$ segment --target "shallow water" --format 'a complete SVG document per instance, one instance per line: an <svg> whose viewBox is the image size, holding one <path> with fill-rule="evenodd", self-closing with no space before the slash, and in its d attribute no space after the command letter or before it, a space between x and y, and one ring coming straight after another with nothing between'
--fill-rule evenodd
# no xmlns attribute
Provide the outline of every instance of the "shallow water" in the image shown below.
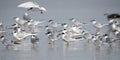
<svg viewBox="0 0 120 60"><path fill-rule="evenodd" d="M30 41L29 38L23 41L23 42L23 44L16 50L13 49L15 48L9 47L11 48L7 49L0 43L0 60L120 60L120 43L117 42L113 44L112 48L107 45L103 45L100 49L94 46L93 43L88 44L84 41L74 42L69 45L71 46L66 46L63 41L60 40L56 41L55 45L49 45L48 42L47 38L44 34L44 28L39 29L40 32L38 36L39 36L40 40L39 45L38 43L37 47L33 48L29 41ZM45 6L48 12L42 15L38 13L28 12L33 19L38 20L43 20L47 21L51 19L55 20L60 23L72 23L67 20L71 18L76 18L76 19L81 21L82 22L88 23L87 26L83 27L86 28L91 33L95 33L95 28L91 25L90 20L95 19L99 22L102 23L108 23L108 22L105 15L104 17L104 13L120 13L120 9L119 7L120 5L118 0L109 0L99 1L95 0L91 1L87 0L70 0L72 1L66 0L48 0L50 1L44 0L32 0L38 2L41 6ZM13 18L13 17L17 16L22 17L22 16L26 11L26 9L18 8L17 5L24 2L26 2L29 0L1 0L0 3L0 22L2 22L9 27L15 22ZM11 30L9 30L6 38L12 40L13 38L13 36L11 34ZM101 29L101 33L107 33L108 27L103 27L105 28ZM46 23L42 24L44 25L48 24ZM28 42L26 43L24 43L24 42Z"/></svg>
<svg viewBox="0 0 120 60"><path fill-rule="evenodd" d="M52 45L48 44L48 42L47 38L44 34L44 32L40 32L38 36L39 36L40 40L40 41L36 47L32 47L32 45L31 45L28 37L27 39L23 41L22 45L16 47L20 47L16 50L15 50L11 47L8 49L5 48L5 46L4 48L0 42L0 60L74 60L72 59L79 60L118 60L120 59L119 55L120 57L120 44L119 46L118 42L114 43L112 47L112 48L107 45L103 45L100 49L96 47L95 47L93 43L89 43L89 44L84 41L86 40L78 41L70 43L70 46L65 45L65 43L62 43L64 42L60 40L56 41L55 45Z"/></svg>

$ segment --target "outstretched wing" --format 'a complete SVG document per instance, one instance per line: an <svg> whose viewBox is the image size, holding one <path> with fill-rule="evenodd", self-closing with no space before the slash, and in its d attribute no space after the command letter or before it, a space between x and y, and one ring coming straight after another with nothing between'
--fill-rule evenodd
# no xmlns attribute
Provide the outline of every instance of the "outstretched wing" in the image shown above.
<svg viewBox="0 0 120 60"><path fill-rule="evenodd" d="M35 2L29 1L30 2L26 2L19 5L17 7L25 8L38 7L40 6Z"/></svg>

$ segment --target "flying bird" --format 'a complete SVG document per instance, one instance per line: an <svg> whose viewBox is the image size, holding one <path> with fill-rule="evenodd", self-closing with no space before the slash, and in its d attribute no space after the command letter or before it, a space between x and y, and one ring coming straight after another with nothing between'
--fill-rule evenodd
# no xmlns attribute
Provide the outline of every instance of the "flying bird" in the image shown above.
<svg viewBox="0 0 120 60"><path fill-rule="evenodd" d="M18 7L25 8L28 10L26 11L36 11L41 13L42 15L44 12L48 12L47 11L44 7L40 7L36 2L28 1L30 2L21 3L23 4L18 5Z"/></svg>

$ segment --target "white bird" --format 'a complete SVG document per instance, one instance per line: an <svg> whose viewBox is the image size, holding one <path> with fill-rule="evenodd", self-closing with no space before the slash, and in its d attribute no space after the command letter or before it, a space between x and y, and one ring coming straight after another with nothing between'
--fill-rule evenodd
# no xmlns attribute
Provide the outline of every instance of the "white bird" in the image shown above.
<svg viewBox="0 0 120 60"><path fill-rule="evenodd" d="M72 26L71 29L73 33L80 34L81 32L81 31L78 27L74 26Z"/></svg>
<svg viewBox="0 0 120 60"><path fill-rule="evenodd" d="M116 30L113 31L113 32L115 36L115 37L120 39L120 31Z"/></svg>
<svg viewBox="0 0 120 60"><path fill-rule="evenodd" d="M119 27L120 24L115 21L116 22L111 23L111 26L113 30L116 30L120 32L120 25Z"/></svg>
<svg viewBox="0 0 120 60"><path fill-rule="evenodd" d="M28 33L24 31L21 32L13 31L13 35L15 39L16 37L17 41L20 41L25 38L32 35L37 35L35 34Z"/></svg>
<svg viewBox="0 0 120 60"><path fill-rule="evenodd" d="M31 38L31 43L33 44L33 48L39 40L39 39L36 35L32 35Z"/></svg>
<svg viewBox="0 0 120 60"><path fill-rule="evenodd" d="M80 41L80 39L73 38L72 35L73 34L68 33L70 34L64 33L62 33L62 39L68 46L70 43L71 42Z"/></svg>
<svg viewBox="0 0 120 60"><path fill-rule="evenodd" d="M27 24L30 32L33 33L39 32L38 31L39 24L44 22L43 20L43 22L32 20L30 20Z"/></svg>
<svg viewBox="0 0 120 60"><path fill-rule="evenodd" d="M6 36L1 36L0 39L2 40L0 40L5 47L8 48L9 46L13 46L12 45L9 40L4 37Z"/></svg>
<svg viewBox="0 0 120 60"><path fill-rule="evenodd" d="M98 32L92 36L92 42L96 45L94 46L101 47L102 43L103 43L102 39L102 35L101 37L100 32Z"/></svg>
<svg viewBox="0 0 120 60"><path fill-rule="evenodd" d="M46 33L46 34L48 38L49 42L48 44L55 44L55 41L59 40L60 36L60 35L55 33L49 32Z"/></svg>
<svg viewBox="0 0 120 60"><path fill-rule="evenodd" d="M104 34L103 37L104 41L103 39L103 43L105 43L106 45L106 43L111 47L112 47L112 43L116 41L115 39L109 37L108 34Z"/></svg>
<svg viewBox="0 0 120 60"><path fill-rule="evenodd" d="M47 11L44 7L40 7L36 2L28 1L30 2L21 3L23 4L18 5L18 7L25 8L29 9L28 10L29 12L29 10L41 12L39 13L43 14L44 12L48 12Z"/></svg>
<svg viewBox="0 0 120 60"><path fill-rule="evenodd" d="M21 19L18 17L14 17L15 20L17 24L21 26L25 25L28 21Z"/></svg>
<svg viewBox="0 0 120 60"><path fill-rule="evenodd" d="M62 24L60 24L53 20L49 20L48 23L49 21L49 26L53 27L54 28L55 28L61 25Z"/></svg>
<svg viewBox="0 0 120 60"><path fill-rule="evenodd" d="M26 13L23 15L23 20L30 21L32 18L28 15L30 14Z"/></svg>
<svg viewBox="0 0 120 60"><path fill-rule="evenodd" d="M1 21L0 26L0 33L1 35L5 35L6 34L7 26L5 26Z"/></svg>
<svg viewBox="0 0 120 60"><path fill-rule="evenodd" d="M74 23L75 26L80 26L82 24L74 18L69 19Z"/></svg>
<svg viewBox="0 0 120 60"><path fill-rule="evenodd" d="M86 41L87 39L88 44L92 39L93 35L89 33L84 33L83 37Z"/></svg>
<svg viewBox="0 0 120 60"><path fill-rule="evenodd" d="M103 24L99 23L98 24L96 20L91 20L91 21L93 25L97 30L97 32L102 28L107 25L109 24Z"/></svg>

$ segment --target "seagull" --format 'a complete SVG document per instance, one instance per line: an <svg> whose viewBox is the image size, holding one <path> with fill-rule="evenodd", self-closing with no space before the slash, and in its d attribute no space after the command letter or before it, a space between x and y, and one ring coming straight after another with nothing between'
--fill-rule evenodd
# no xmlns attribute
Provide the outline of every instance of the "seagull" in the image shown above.
<svg viewBox="0 0 120 60"><path fill-rule="evenodd" d="M73 39L72 34L68 33L62 33L61 36L62 36L62 40L67 44L65 45L70 45L70 42L81 41L79 40L83 37L76 38L74 38Z"/></svg>
<svg viewBox="0 0 120 60"><path fill-rule="evenodd" d="M20 41L25 38L32 35L37 35L35 34L28 33L24 31L19 32L15 31L13 31L13 35L15 39L16 37L17 41Z"/></svg>
<svg viewBox="0 0 120 60"><path fill-rule="evenodd" d="M59 36L61 35L57 34L51 32L47 32L46 34L49 40L49 43L47 44L55 44L55 41L59 39L61 37Z"/></svg>
<svg viewBox="0 0 120 60"><path fill-rule="evenodd" d="M110 13L106 13L103 15L107 15L108 20L120 18L120 14L115 13L109 14Z"/></svg>
<svg viewBox="0 0 120 60"><path fill-rule="evenodd" d="M110 47L112 47L112 44L115 40L114 39L109 37L108 34L104 34L103 37L105 40L102 42L105 43L109 44Z"/></svg>
<svg viewBox="0 0 120 60"><path fill-rule="evenodd" d="M1 21L0 26L0 34L5 35L7 27L4 25L3 24Z"/></svg>
<svg viewBox="0 0 120 60"><path fill-rule="evenodd" d="M102 39L102 35L101 37L100 32L95 33L92 37L92 42L96 45L94 46L101 47L102 43L103 43Z"/></svg>
<svg viewBox="0 0 120 60"><path fill-rule="evenodd" d="M44 21L43 22L32 20L30 20L27 24L30 32L33 33L39 32L36 30L38 30L39 24L43 23Z"/></svg>
<svg viewBox="0 0 120 60"><path fill-rule="evenodd" d="M111 23L111 26L113 30L116 30L120 32L120 27L119 24L120 26L119 22L118 24L116 20L114 23Z"/></svg>
<svg viewBox="0 0 120 60"><path fill-rule="evenodd" d="M80 34L81 30L77 27L76 26L72 26L71 29L73 33Z"/></svg>
<svg viewBox="0 0 120 60"><path fill-rule="evenodd" d="M72 18L68 20L71 20L74 25L78 27L82 27L80 26L87 23L82 23L74 18Z"/></svg>
<svg viewBox="0 0 120 60"><path fill-rule="evenodd" d="M55 28L61 25L61 24L58 23L53 20L49 20L48 23L49 21L49 26L53 27L54 28Z"/></svg>
<svg viewBox="0 0 120 60"><path fill-rule="evenodd" d="M23 4L18 5L18 7L25 8L27 8L27 11L36 11L41 13L42 15L44 12L48 12L47 11L44 7L40 7L36 2L28 1L30 2L21 3Z"/></svg>
<svg viewBox="0 0 120 60"><path fill-rule="evenodd" d="M62 23L64 24L60 24L62 25L64 29L66 29L70 26L66 23Z"/></svg>
<svg viewBox="0 0 120 60"><path fill-rule="evenodd" d="M84 33L83 37L86 41L87 39L88 44L92 39L93 35L89 33Z"/></svg>
<svg viewBox="0 0 120 60"><path fill-rule="evenodd" d="M21 19L18 17L14 17L15 20L18 25L23 26L26 24L27 24L28 21Z"/></svg>
<svg viewBox="0 0 120 60"><path fill-rule="evenodd" d="M74 18L69 19L74 23L75 26L80 26L82 24Z"/></svg>
<svg viewBox="0 0 120 60"><path fill-rule="evenodd" d="M94 19L95 20L91 20L91 21L93 25L97 30L98 33L100 29L109 24L105 24L97 23L98 22Z"/></svg>
<svg viewBox="0 0 120 60"><path fill-rule="evenodd" d="M53 33L53 29L47 25L46 27L45 25L45 31L48 32Z"/></svg>
<svg viewBox="0 0 120 60"><path fill-rule="evenodd" d="M12 27L13 28L8 28L10 29L17 30L18 27L21 27L16 23L11 25Z"/></svg>
<svg viewBox="0 0 120 60"><path fill-rule="evenodd" d="M32 35L31 38L31 42L33 45L34 47L35 45L39 40L39 39L36 35Z"/></svg>
<svg viewBox="0 0 120 60"><path fill-rule="evenodd" d="M11 44L9 41L7 41L9 40L4 37L6 36L1 36L0 39L2 40L0 40L5 47L7 48L12 45Z"/></svg>
<svg viewBox="0 0 120 60"><path fill-rule="evenodd" d="M28 15L30 14L26 13L23 15L23 20L30 21L32 18Z"/></svg>

